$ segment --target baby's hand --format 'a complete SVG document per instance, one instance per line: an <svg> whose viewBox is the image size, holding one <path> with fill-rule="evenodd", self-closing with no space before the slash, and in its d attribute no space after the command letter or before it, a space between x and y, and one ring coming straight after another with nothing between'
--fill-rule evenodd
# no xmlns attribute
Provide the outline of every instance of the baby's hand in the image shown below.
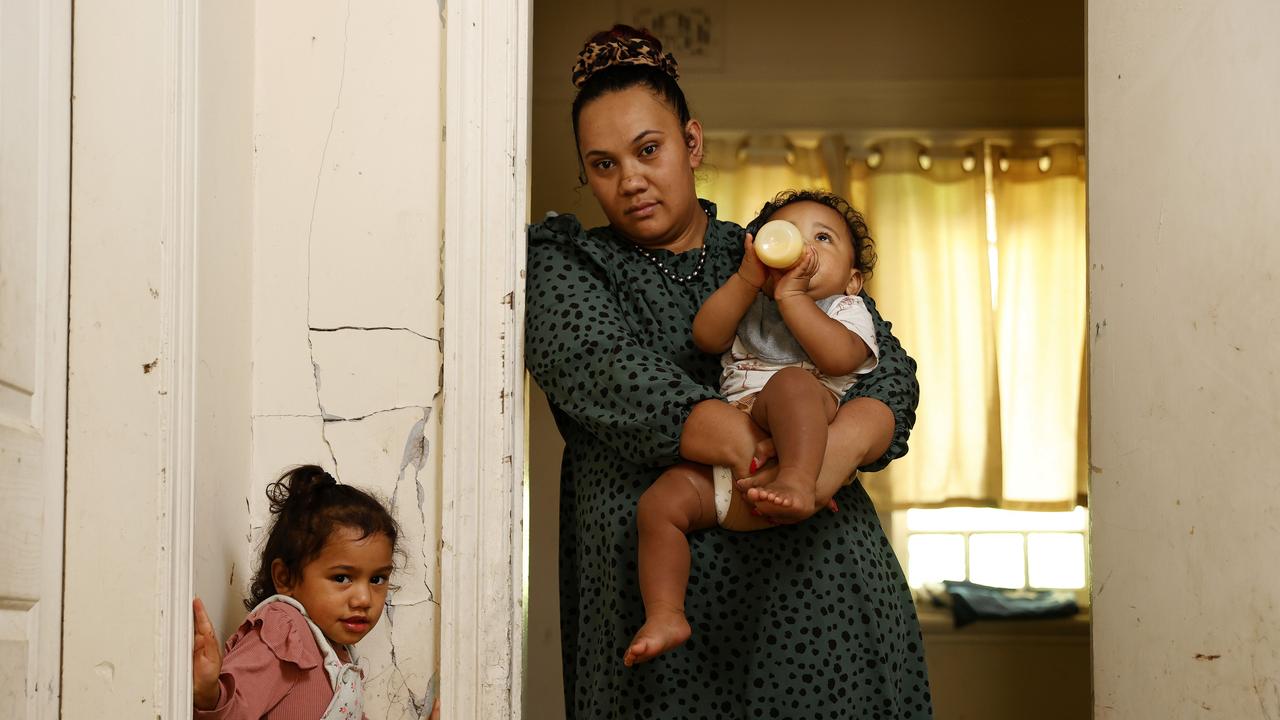
<svg viewBox="0 0 1280 720"><path fill-rule="evenodd" d="M193 696L194 708L202 710L213 710L220 700L220 689L218 681L221 668L221 651L213 627L202 602L198 597L193 600L194 626L193 657Z"/></svg>
<svg viewBox="0 0 1280 720"><path fill-rule="evenodd" d="M806 246L803 255L791 266L777 276L773 286L772 296L775 301L779 301L788 296L807 294L812 277L816 274L819 266L819 261L817 253L812 247Z"/></svg>
<svg viewBox="0 0 1280 720"><path fill-rule="evenodd" d="M744 240L744 257L737 273L750 285L758 289L763 285L767 276L767 267L757 256L754 250L754 238L752 234L747 233Z"/></svg>

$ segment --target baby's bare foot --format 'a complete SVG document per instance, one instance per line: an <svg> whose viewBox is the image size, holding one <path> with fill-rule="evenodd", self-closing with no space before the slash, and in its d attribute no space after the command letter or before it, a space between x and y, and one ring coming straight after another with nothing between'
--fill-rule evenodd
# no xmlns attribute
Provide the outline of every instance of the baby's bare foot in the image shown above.
<svg viewBox="0 0 1280 720"><path fill-rule="evenodd" d="M673 610L653 613L649 614L645 623L633 639L624 656L624 665L628 667L651 660L663 653L683 645L691 635L691 629L683 612Z"/></svg>
<svg viewBox="0 0 1280 720"><path fill-rule="evenodd" d="M747 490L747 497L763 515L782 520L802 520L811 516L814 512L815 488L813 479L804 474L784 469L780 471L774 481L762 487L754 487Z"/></svg>

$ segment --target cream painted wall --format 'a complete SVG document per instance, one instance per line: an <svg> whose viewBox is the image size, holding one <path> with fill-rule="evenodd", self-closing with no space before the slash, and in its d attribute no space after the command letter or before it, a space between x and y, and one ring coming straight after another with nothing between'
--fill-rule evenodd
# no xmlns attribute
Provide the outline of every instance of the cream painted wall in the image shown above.
<svg viewBox="0 0 1280 720"><path fill-rule="evenodd" d="M164 466L165 444L173 430L162 411L174 329L163 325L165 262L176 245L165 220L179 187L195 187L196 264L186 286L196 288L195 447L195 587L209 602L222 637L244 616L239 604L268 517L262 488L288 465L314 461L389 501L402 527L402 555L391 609L360 649L367 662L367 714L372 718L418 718L438 662L439 495L440 267L444 33L440 5L409 2L201 2L195 29L195 163L187 177L168 175L166 124L181 99L167 83L180 76L165 13L153 5L102 1L77 3L75 17L71 327L63 716L67 717L156 717L166 714L162 641L166 511L160 504L166 482L185 479Z"/></svg>
<svg viewBox="0 0 1280 720"><path fill-rule="evenodd" d="M1280 221L1280 147L1274 140L1276 117L1280 117L1280 49L1275 42L1280 6L1266 0L1150 4L1089 2L1089 68L1091 361L1095 710L1096 718L1280 718L1280 618L1276 612L1280 583L1272 564L1280 549L1280 455L1274 450L1280 425L1276 359L1280 354L1280 248L1274 240Z"/></svg>
<svg viewBox="0 0 1280 720"><path fill-rule="evenodd" d="M221 638L237 626L244 615L242 591L251 566L245 512L250 486L251 410L252 390L253 222L254 16L252 2L204 4L199 25L199 120L197 224L198 266L196 413L199 435L195 448L194 591L205 603Z"/></svg>
<svg viewBox="0 0 1280 720"><path fill-rule="evenodd" d="M262 487L288 465L313 461L331 469L340 481L372 490L389 503L402 527L403 557L390 610L359 648L369 661L366 685L370 717L416 717L437 664L439 547L437 392L440 384L440 295L442 21L436 5L411 2L374 3L297 1L257 3L254 22L252 452L248 510L238 509L242 526L257 542L268 519Z"/></svg>

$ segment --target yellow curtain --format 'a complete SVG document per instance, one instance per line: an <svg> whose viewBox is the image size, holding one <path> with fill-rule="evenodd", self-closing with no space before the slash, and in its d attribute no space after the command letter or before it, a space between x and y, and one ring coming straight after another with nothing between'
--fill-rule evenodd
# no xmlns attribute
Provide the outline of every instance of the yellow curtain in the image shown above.
<svg viewBox="0 0 1280 720"><path fill-rule="evenodd" d="M985 207L985 180L980 161L966 170L961 157L930 157L931 166L925 171L920 162L921 145L909 140L892 140L878 144L882 158L875 170L855 165L850 193L863 208L880 259L868 287L884 316L893 320L894 332L917 362L921 397L908 455L868 482L882 503L890 493L893 505L917 507L946 504L988 504L999 495L1000 462L999 409Z"/></svg>
<svg viewBox="0 0 1280 720"><path fill-rule="evenodd" d="M779 136L752 138L751 145L745 145L741 139L710 138L705 141L705 162L695 176L699 196L716 202L718 218L745 225L753 219L766 202L785 189L817 188L828 191L832 189L820 152L816 148L795 146ZM755 157L764 157L767 161L752 161L752 146L759 150Z"/></svg>
<svg viewBox="0 0 1280 720"><path fill-rule="evenodd" d="M1046 158L1013 158L984 167L982 146L929 151L922 165L923 146L910 138L878 141L879 161L874 170L861 161L845 166L843 141L836 136L823 138L816 146L793 146L778 135L763 138L707 140L707 161L698 175L699 194L718 203L720 217L746 224L780 189L838 187L866 217L880 259L867 288L908 352L917 360L921 399L908 455L863 480L879 507L993 506L1026 509L1064 509L1085 501L1087 474L1087 364L1085 360L1085 247L1083 159L1073 142L1048 148Z"/></svg>
<svg viewBox="0 0 1280 720"><path fill-rule="evenodd" d="M1077 145L1070 143L1051 146L1039 158L1011 159L997 165L993 177L998 254L997 349L999 364L1001 435L1003 439L1003 506L1029 509L1067 509L1084 499L1087 474L1087 436L1081 423L1087 423L1085 375L1086 299L1085 187L1083 162Z"/></svg>

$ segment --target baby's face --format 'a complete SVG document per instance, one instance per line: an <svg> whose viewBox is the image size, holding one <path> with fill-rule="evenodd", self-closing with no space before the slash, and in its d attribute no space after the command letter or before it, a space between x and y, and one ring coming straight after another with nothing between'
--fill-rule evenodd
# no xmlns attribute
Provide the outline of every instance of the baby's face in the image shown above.
<svg viewBox="0 0 1280 720"><path fill-rule="evenodd" d="M859 288L851 288L851 282L859 275L853 265L853 237L842 215L832 208L814 201L800 201L785 206L774 213L769 219L788 220L799 229L807 247L811 247L818 257L818 269L810 279L808 295L816 300L852 291L856 293Z"/></svg>

